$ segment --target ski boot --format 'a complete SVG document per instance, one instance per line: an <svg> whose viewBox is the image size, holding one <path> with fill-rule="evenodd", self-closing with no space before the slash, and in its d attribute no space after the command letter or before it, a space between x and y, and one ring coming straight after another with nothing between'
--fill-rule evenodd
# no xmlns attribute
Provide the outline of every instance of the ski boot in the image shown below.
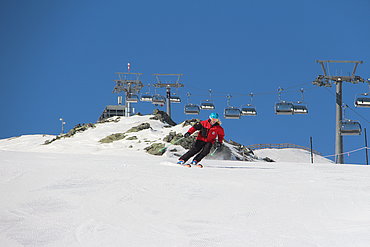
<svg viewBox="0 0 370 247"><path fill-rule="evenodd" d="M185 161L184 160L180 160L176 163L178 164L186 167L191 167L189 164L185 164Z"/></svg>
<svg viewBox="0 0 370 247"><path fill-rule="evenodd" d="M195 166L201 168L203 168L203 164L202 166L201 164L194 160L190 163L191 166Z"/></svg>

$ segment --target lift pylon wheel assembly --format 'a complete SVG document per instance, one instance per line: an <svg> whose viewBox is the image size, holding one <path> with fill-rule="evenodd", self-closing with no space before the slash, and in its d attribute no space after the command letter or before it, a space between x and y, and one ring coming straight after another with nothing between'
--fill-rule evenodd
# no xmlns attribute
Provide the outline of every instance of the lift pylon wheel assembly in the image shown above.
<svg viewBox="0 0 370 247"><path fill-rule="evenodd" d="M183 75L184 74L153 74L156 78L157 83L154 84L154 87L161 88L166 88L166 97L165 97L167 108L167 113L171 118L171 102L180 103L181 101L180 97L176 96L171 96L171 88L177 88L184 87L184 86L180 81L180 80ZM156 96L153 96L153 103L154 101L154 97ZM157 98L161 98L158 96L157 94Z"/></svg>
<svg viewBox="0 0 370 247"><path fill-rule="evenodd" d="M355 75L358 65L363 63L363 61L332 60L317 60L315 61L321 65L323 71L323 75L319 75L312 83L318 86L330 86L333 82L336 86L336 126L335 155L336 153L335 159L337 164L344 164L343 147L343 135L347 135L351 131L347 131L345 127L351 127L358 132L359 128L359 123L354 124L342 119L343 114L342 107L342 82L349 82L355 84L361 82L365 82L365 80L359 76ZM349 76L335 75L328 75L326 66L332 63L350 63L354 65L352 72Z"/></svg>

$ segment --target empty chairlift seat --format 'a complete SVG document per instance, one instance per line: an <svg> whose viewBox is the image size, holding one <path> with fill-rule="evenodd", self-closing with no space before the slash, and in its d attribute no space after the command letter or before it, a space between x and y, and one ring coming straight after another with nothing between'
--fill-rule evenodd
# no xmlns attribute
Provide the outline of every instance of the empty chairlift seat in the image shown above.
<svg viewBox="0 0 370 247"><path fill-rule="evenodd" d="M245 106L247 107L243 107L241 110L241 115L244 116L253 116L257 115L257 113L256 109L252 106Z"/></svg>
<svg viewBox="0 0 370 247"><path fill-rule="evenodd" d="M276 103L275 108L275 113L278 115L292 115L294 112L294 107L292 103L286 102L283 101L283 102Z"/></svg>
<svg viewBox="0 0 370 247"><path fill-rule="evenodd" d="M240 109L239 108L231 107L227 107L226 109L225 107L224 114L224 118L227 119L240 119L241 113Z"/></svg>
<svg viewBox="0 0 370 247"><path fill-rule="evenodd" d="M355 102L355 106L358 107L370 107L370 98L368 97L360 97L356 98Z"/></svg>
<svg viewBox="0 0 370 247"><path fill-rule="evenodd" d="M152 102L152 98L154 98L150 95L147 94L143 95L142 95L140 99L142 102Z"/></svg>
<svg viewBox="0 0 370 247"><path fill-rule="evenodd" d="M158 95L154 95L152 99L152 103L156 105L164 105L166 101L166 98L164 96L160 95L156 94Z"/></svg>
<svg viewBox="0 0 370 247"><path fill-rule="evenodd" d="M212 102L208 101L204 101L206 102L202 102L200 106L201 109L204 110L211 110L215 109L215 106Z"/></svg>
<svg viewBox="0 0 370 247"><path fill-rule="evenodd" d="M198 115L200 111L200 109L198 105L192 104L189 104L185 105L184 109L184 113L188 115Z"/></svg>
<svg viewBox="0 0 370 247"><path fill-rule="evenodd" d="M348 120L342 120L341 124L340 131L342 135L360 135L362 130L361 127L360 123L356 121Z"/></svg>
<svg viewBox="0 0 370 247"><path fill-rule="evenodd" d="M177 96L171 96L170 98L170 102L175 103L181 103L181 98Z"/></svg>
<svg viewBox="0 0 370 247"><path fill-rule="evenodd" d="M126 102L133 103L137 103L139 100L138 96L135 94L128 94L126 98Z"/></svg>
<svg viewBox="0 0 370 247"><path fill-rule="evenodd" d="M296 105L293 105L293 113L296 114L307 114L308 112L308 110L306 106L305 105L301 105L300 104Z"/></svg>

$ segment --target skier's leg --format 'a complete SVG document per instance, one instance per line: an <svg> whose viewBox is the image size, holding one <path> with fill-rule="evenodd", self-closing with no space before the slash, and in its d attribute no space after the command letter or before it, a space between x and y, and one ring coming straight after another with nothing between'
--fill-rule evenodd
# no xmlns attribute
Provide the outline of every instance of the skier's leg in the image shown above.
<svg viewBox="0 0 370 247"><path fill-rule="evenodd" d="M179 158L179 160L184 160L185 162L201 150L206 143L202 141L198 140L196 140L196 141L193 145L191 149Z"/></svg>
<svg viewBox="0 0 370 247"><path fill-rule="evenodd" d="M206 156L208 155L211 149L212 145L212 143L206 142L204 146L200 152L195 156L193 160L197 162L198 163Z"/></svg>

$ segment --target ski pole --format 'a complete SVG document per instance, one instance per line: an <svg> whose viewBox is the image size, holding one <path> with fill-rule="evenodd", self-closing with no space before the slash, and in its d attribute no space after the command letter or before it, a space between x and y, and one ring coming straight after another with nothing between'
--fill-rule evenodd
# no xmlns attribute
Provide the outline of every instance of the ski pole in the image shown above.
<svg viewBox="0 0 370 247"><path fill-rule="evenodd" d="M218 150L217 146L214 151L209 155L212 156L216 153L217 149Z"/></svg>

